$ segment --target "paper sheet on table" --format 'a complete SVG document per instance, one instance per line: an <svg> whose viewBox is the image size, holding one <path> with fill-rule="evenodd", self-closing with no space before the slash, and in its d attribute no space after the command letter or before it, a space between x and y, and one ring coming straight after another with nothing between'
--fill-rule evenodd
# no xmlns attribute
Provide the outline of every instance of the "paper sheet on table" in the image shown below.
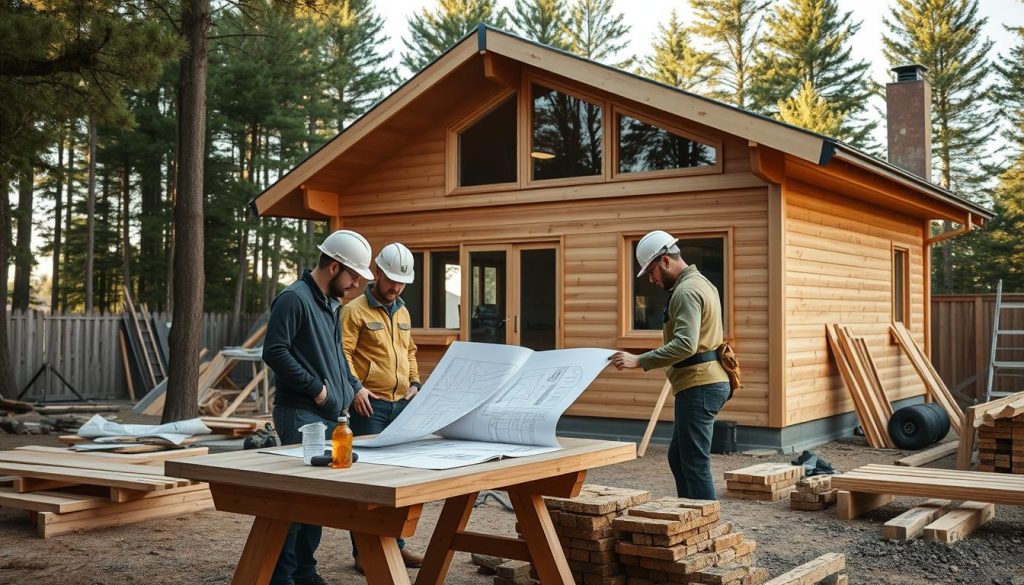
<svg viewBox="0 0 1024 585"><path fill-rule="evenodd" d="M462 440L556 447L555 429L559 418L606 366L613 351L605 349L571 349L537 352L518 346L464 342L457 342L450 346L421 390L400 415L379 435L360 444L364 447L381 447L411 443L434 433Z"/></svg>
<svg viewBox="0 0 1024 585"><path fill-rule="evenodd" d="M358 454L358 463L366 463L436 470L449 469L466 466L506 457L518 457L534 455L556 451L561 447L539 447L513 444L428 438L401 445L360 449L357 443L353 450ZM302 458L302 447L271 451L265 452L280 455Z"/></svg>
<svg viewBox="0 0 1024 585"><path fill-rule="evenodd" d="M80 427L77 434L82 437L88 438L111 437L145 437L158 436L166 439L179 446L185 439L193 435L208 434L212 432L199 418L190 419L157 425L123 424L110 421L99 415L95 415Z"/></svg>

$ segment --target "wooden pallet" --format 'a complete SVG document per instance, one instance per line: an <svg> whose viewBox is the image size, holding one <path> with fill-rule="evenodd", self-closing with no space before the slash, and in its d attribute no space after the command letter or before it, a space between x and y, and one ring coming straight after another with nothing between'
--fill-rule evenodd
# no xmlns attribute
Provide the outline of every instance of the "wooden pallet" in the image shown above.
<svg viewBox="0 0 1024 585"><path fill-rule="evenodd" d="M207 484L164 475L163 460L159 455L124 455L122 461L107 453L80 453L48 447L31 446L10 451L0 451L0 473L10 478L9 486L0 487L0 506L25 510L36 525L38 535L45 538L62 534L106 527L211 508L213 504ZM207 449L174 451L175 456L206 454Z"/></svg>
<svg viewBox="0 0 1024 585"><path fill-rule="evenodd" d="M882 465L868 465L833 477L832 486L838 489L838 513L840 518L848 520L880 507L892 501L894 496L910 496L1014 505L1024 505L1024 477L1002 474L982 472Z"/></svg>
<svg viewBox="0 0 1024 585"><path fill-rule="evenodd" d="M887 423L893 412L891 404L885 393L872 358L865 341L861 338L855 338L849 328L838 324L830 324L825 326L827 339L841 376L853 400L856 411L869 445L876 448L894 448L895 446L888 434Z"/></svg>

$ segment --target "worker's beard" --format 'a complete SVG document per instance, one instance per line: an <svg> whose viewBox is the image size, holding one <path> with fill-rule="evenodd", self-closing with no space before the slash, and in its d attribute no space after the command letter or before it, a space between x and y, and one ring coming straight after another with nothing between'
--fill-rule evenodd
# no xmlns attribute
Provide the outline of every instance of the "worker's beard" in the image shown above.
<svg viewBox="0 0 1024 585"><path fill-rule="evenodd" d="M663 270L660 276L662 276L661 283L662 288L667 291L672 290L677 282L680 275L678 274L673 277L668 277Z"/></svg>

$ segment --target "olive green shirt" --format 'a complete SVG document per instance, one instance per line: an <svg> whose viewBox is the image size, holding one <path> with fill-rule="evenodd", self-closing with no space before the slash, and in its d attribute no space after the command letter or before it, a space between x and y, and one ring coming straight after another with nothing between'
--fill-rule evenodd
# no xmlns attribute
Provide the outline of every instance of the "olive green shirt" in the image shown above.
<svg viewBox="0 0 1024 585"><path fill-rule="evenodd" d="M666 319L663 328L663 345L639 356L639 364L646 371L663 366L674 393L696 386L720 382L728 382L728 377L724 369L717 360L710 361L682 368L674 368L673 365L696 354L717 349L723 342L723 324L721 303L717 288L691 264L684 269L671 292Z"/></svg>

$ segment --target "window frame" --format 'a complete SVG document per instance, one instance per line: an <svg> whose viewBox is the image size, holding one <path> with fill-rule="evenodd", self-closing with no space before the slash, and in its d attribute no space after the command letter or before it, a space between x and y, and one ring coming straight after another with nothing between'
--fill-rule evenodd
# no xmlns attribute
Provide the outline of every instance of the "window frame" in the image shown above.
<svg viewBox="0 0 1024 585"><path fill-rule="evenodd" d="M422 253L424 257L423 266L417 267L418 279L422 282L423 290L423 319L424 327L412 328L411 332L413 340L419 345L449 345L460 338L461 324L461 307L460 311L460 328L434 327L431 321L431 297L430 293L431 279L431 257L433 253L459 253L460 246L456 244L448 246L444 245L429 247L409 247L413 253ZM460 256L460 270L462 269Z"/></svg>
<svg viewBox="0 0 1024 585"><path fill-rule="evenodd" d="M606 121L611 105L610 101L574 88L553 78L533 73L523 74L520 95L520 117L523 122L521 135L520 158L520 167L526 176L520 175L522 189L592 184L610 181L610 168L608 147L611 129ZM577 99L595 104L602 109L602 127L601 131L602 151L601 172L594 175L535 180L532 176L532 166L530 159L532 136L533 108L532 87L535 83Z"/></svg>
<svg viewBox="0 0 1024 585"><path fill-rule="evenodd" d="M892 243L890 260L891 266L891 305L890 318L893 323L900 322L908 329L911 325L911 303L910 282L911 276L910 272L911 256L910 248ZM902 299L898 299L897 282L898 278L902 280ZM900 270L897 265L897 258L901 254L903 258L903 266ZM903 315L898 315L899 305L897 301L902 303Z"/></svg>
<svg viewBox="0 0 1024 585"><path fill-rule="evenodd" d="M508 88L491 97L478 107L455 123L446 128L445 195L456 195L516 190L522 187L523 163L521 155L523 130L522 128L521 101L517 88ZM459 185L459 172L461 161L459 154L459 134L492 112L505 102L510 97L516 100L516 181L483 185L463 186Z"/></svg>
<svg viewBox="0 0 1024 585"><path fill-rule="evenodd" d="M645 231L626 231L618 233L619 248L618 271L618 304L619 310L618 321L619 329L615 347L622 349L653 349L662 346L662 330L638 330L632 328L633 304L632 291L635 274L632 270L634 260L632 246L645 235ZM669 226L664 229L680 240L718 238L723 240L724 283L725 288L722 311L724 322L723 337L727 340L734 340L735 320L735 312L734 291L735 287L734 239L733 227L725 227L706 229L695 229L673 228Z"/></svg>
<svg viewBox="0 0 1024 585"><path fill-rule="evenodd" d="M628 181L640 179L715 174L721 174L724 168L723 163L723 150L721 141L717 141L680 127L669 122L645 115L633 109L616 104L611 102L614 139L611 143L610 150L612 160L610 181ZM619 143L621 138L618 120L619 115L624 115L638 120L649 125L657 127L699 143L715 148L716 152L716 164L700 167L689 167L625 173L619 171Z"/></svg>

